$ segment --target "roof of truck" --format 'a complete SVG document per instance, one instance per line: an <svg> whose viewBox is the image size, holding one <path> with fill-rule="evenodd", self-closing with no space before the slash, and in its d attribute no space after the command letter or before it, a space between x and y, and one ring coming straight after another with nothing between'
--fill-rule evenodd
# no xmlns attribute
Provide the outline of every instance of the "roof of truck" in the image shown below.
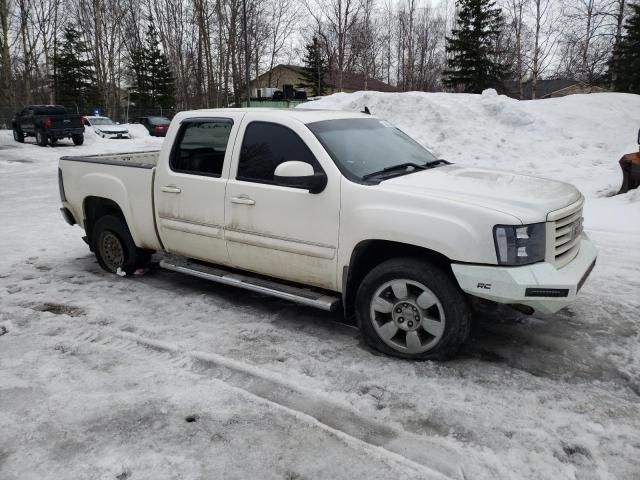
<svg viewBox="0 0 640 480"><path fill-rule="evenodd" d="M371 118L370 115L359 112L354 112L335 110L324 110L314 109L292 108L288 109L282 108L222 108L218 109L210 109L196 110L180 113L186 117L207 114L220 114L226 112L234 113L243 112L265 113L277 117L295 118L303 123L311 123L324 120L340 119L345 118Z"/></svg>

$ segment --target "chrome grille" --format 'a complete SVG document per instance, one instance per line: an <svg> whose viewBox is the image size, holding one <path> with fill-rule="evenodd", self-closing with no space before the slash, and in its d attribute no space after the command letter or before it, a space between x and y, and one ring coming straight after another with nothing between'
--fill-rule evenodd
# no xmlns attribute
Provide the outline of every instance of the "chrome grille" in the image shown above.
<svg viewBox="0 0 640 480"><path fill-rule="evenodd" d="M580 246L582 229L583 199L580 201L560 210L550 213L548 217L551 221L547 223L547 261L554 264L558 269L566 265L577 256Z"/></svg>

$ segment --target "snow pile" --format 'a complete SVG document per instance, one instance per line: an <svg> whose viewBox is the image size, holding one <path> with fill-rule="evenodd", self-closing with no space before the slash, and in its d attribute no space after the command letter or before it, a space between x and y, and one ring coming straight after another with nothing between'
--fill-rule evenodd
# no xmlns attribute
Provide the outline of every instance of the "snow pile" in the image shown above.
<svg viewBox="0 0 640 480"><path fill-rule="evenodd" d="M374 116L387 119L419 141L439 157L461 164L507 170L569 182L577 186L588 199L587 226L604 226L628 229L640 229L638 225L612 225L607 211L623 211L626 218L640 218L640 196L632 193L602 203L594 200L608 197L616 193L620 186L622 178L618 162L622 155L637 149L635 142L640 122L640 95L610 93L570 96L562 98L533 101L519 101L498 94L493 90L487 90L482 95L414 92L403 93L357 92L352 94L338 93L316 101L305 103L303 108L361 111L367 105Z"/></svg>
<svg viewBox="0 0 640 480"><path fill-rule="evenodd" d="M599 249L598 263L574 304L554 315L526 318L500 310L475 317L471 338L458 358L446 363L408 362L371 354L354 328L338 323L340 316L158 269L146 275L122 278L102 271L82 238L82 229L66 226L59 212L57 161L60 156L159 150L164 139L149 136L141 125L129 125L133 139L101 139L87 128L84 145L76 147L68 139L42 149L29 137L23 145L14 141L10 130L0 132L0 480L202 478L320 479L441 478L485 480L639 479L640 466L640 278L640 233L629 233L638 227L640 191L607 198L619 186L618 157L634 148L635 128L640 125L639 98L621 95L593 95L535 102L516 102L489 92L483 96L411 93L390 94L364 93L331 96L305 106L361 110L364 105L403 128L440 155L461 164L480 165L573 181L588 195L587 227Z"/></svg>

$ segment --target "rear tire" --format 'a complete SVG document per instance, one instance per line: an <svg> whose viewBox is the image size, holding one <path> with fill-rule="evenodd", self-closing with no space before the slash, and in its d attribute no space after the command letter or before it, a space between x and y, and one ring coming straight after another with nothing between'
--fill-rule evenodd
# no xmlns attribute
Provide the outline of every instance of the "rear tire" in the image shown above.
<svg viewBox="0 0 640 480"><path fill-rule="evenodd" d="M20 143L24 143L24 135L22 131L17 127L14 127L13 130L13 134L14 140Z"/></svg>
<svg viewBox="0 0 640 480"><path fill-rule="evenodd" d="M105 270L111 273L117 273L118 269L128 274L132 274L138 269L148 266L152 253L151 251L137 248L123 217L116 215L107 215L98 219L93 228L91 239L91 245L100 266Z"/></svg>
<svg viewBox="0 0 640 480"><path fill-rule="evenodd" d="M72 136L72 140L74 144L74 145L79 146L83 144L84 140L84 135L82 134L73 134Z"/></svg>
<svg viewBox="0 0 640 480"><path fill-rule="evenodd" d="M47 146L48 142L48 137L43 129L38 129L36 132L36 143L40 146L44 147Z"/></svg>
<svg viewBox="0 0 640 480"><path fill-rule="evenodd" d="M356 295L355 309L357 321L365 342L373 348L387 354L413 360L445 360L455 355L470 333L471 311L465 296L451 276L429 262L414 258L398 258L383 262L368 273L363 280Z"/></svg>

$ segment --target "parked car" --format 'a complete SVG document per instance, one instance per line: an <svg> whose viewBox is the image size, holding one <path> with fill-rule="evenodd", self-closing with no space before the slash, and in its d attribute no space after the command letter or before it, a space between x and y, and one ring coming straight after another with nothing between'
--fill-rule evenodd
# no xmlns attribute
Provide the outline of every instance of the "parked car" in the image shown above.
<svg viewBox="0 0 640 480"><path fill-rule="evenodd" d="M570 184L506 172L454 165L437 158L411 138L385 121L362 113L303 110L223 109L182 112L174 118L161 151L60 158L59 181L63 215L69 224L80 224L100 265L109 272L130 273L147 266L154 251L164 252L160 267L217 282L267 294L330 311L342 306L347 317L355 316L366 343L383 352L411 359L443 359L453 355L470 333L472 299L515 305L520 311L553 313L573 301L595 264L597 251L582 229L584 196Z"/></svg>
<svg viewBox="0 0 640 480"><path fill-rule="evenodd" d="M52 105L32 105L25 108L15 114L12 121L12 125L14 140L23 144L25 138L31 136L36 137L36 143L41 146L46 146L49 142L52 146L59 140L65 138L71 138L75 145L82 145L84 140L84 134L83 117L78 114L73 114L67 113L66 109L62 106Z"/></svg>
<svg viewBox="0 0 640 480"><path fill-rule="evenodd" d="M109 117L99 116L88 116L84 118L84 125L93 129L95 133L103 138L130 138L130 134L127 128L118 123L114 123Z"/></svg>
<svg viewBox="0 0 640 480"><path fill-rule="evenodd" d="M172 121L165 117L155 116L144 117L139 117L136 119L136 123L140 123L148 130L150 135L152 136L165 137L169 126Z"/></svg>

